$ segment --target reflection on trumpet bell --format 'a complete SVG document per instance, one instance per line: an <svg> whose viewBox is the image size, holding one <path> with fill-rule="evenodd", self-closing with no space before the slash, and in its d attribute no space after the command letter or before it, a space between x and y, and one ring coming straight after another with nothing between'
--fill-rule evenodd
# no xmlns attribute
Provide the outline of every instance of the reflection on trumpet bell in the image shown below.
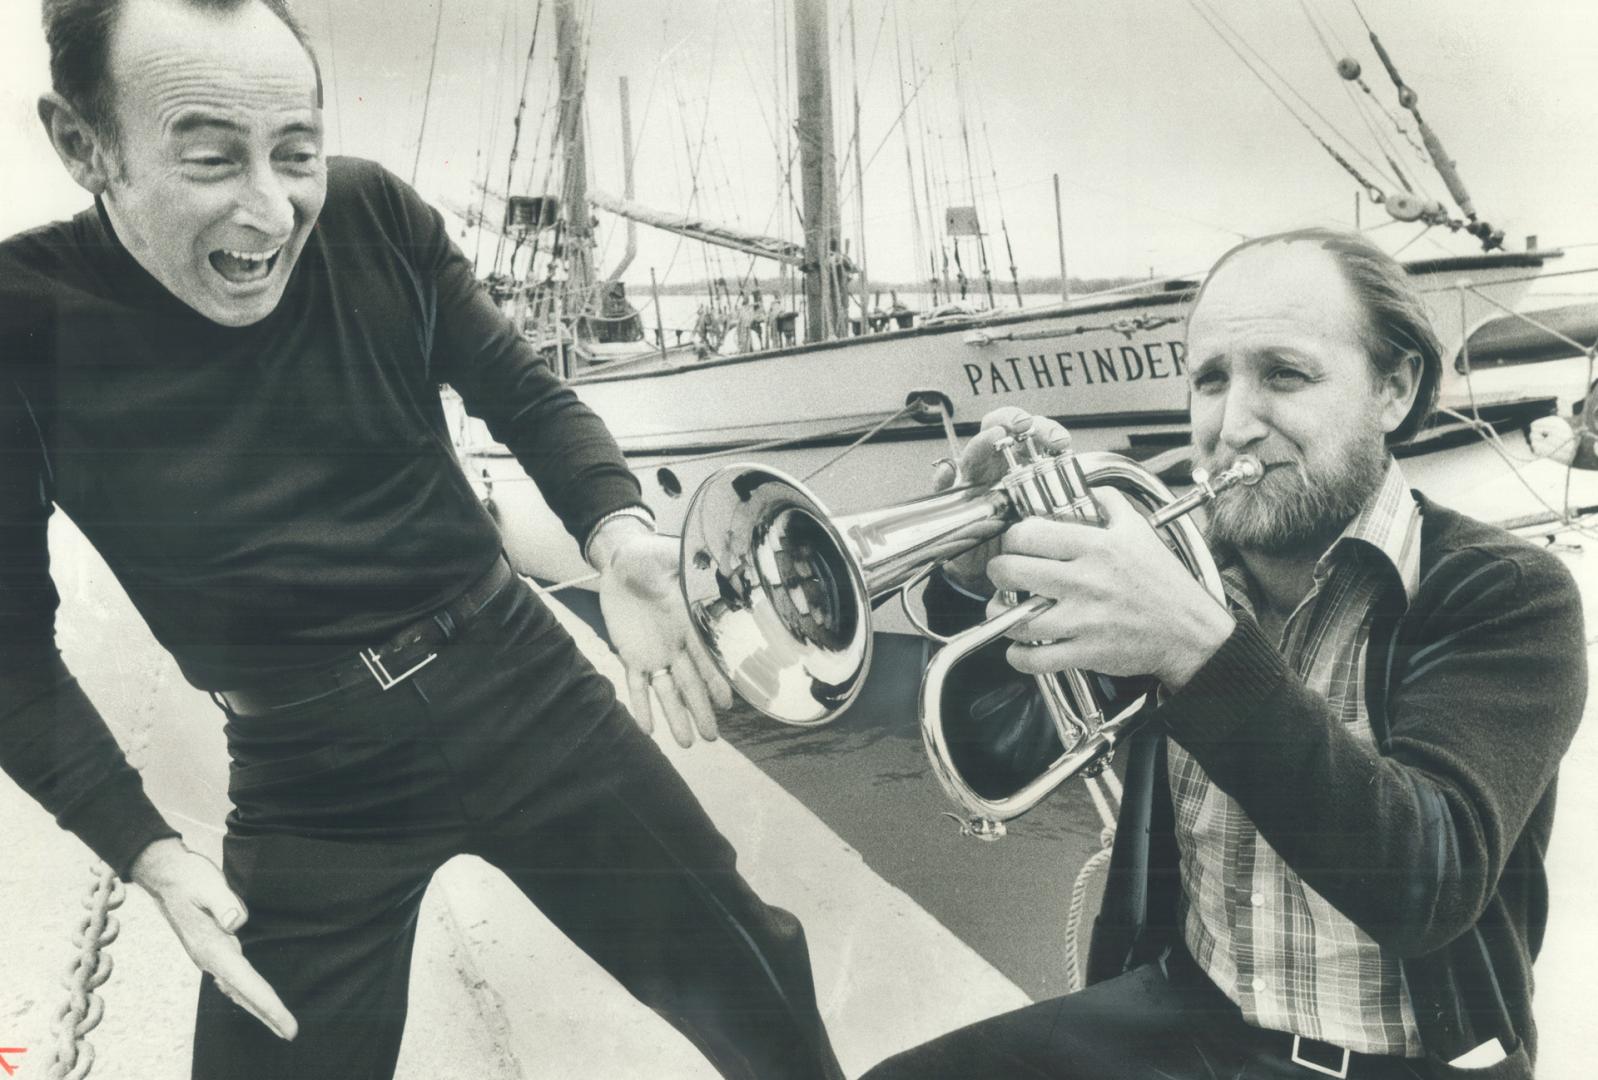
<svg viewBox="0 0 1598 1080"><path fill-rule="evenodd" d="M729 465L708 478L693 495L684 521L681 583L692 625L736 692L760 712L786 723L812 727L835 719L860 693L872 652L871 607L914 585L938 566L998 536L1009 525L1031 515L1095 526L1103 520L1090 488L1114 485L1147 514L1191 573L1220 600L1220 576L1189 511L1232 485L1257 483L1265 470L1246 456L1215 478L1199 477L1195 491L1177 500L1157 478L1126 457L1104 453L1044 453L1025 435L996 441L1008 471L992 486L968 486L873 511L834 517L804 485L775 470L756 465ZM970 815L966 830L989 839L1003 834L1002 822L1028 810L1068 777L1102 768L1110 750L1139 724L1147 698L1110 714L1090 672L1068 671L1037 680L1063 752L1049 769L1008 796L986 798L968 784L951 757L942 721L942 691L952 667L972 652L1047 609L1054 601L1034 597L953 638L934 655L923 682L920 709L924 740L936 774L949 795Z"/></svg>
<svg viewBox="0 0 1598 1080"><path fill-rule="evenodd" d="M813 725L832 719L856 697L869 664L871 644L864 580L825 509L803 486L778 472L754 466L733 466L714 473L696 492L685 520L681 566L683 591L693 626L739 696L761 711L788 724Z"/></svg>

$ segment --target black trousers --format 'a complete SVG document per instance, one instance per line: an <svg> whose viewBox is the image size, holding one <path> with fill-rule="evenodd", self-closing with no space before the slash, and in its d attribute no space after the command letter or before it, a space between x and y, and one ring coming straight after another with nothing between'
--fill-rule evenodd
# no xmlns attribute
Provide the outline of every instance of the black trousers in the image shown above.
<svg viewBox="0 0 1598 1080"><path fill-rule="evenodd" d="M392 1077L406 1014L408 975L420 901L433 872L456 853L474 853L502 870L570 938L642 1001L682 1031L724 1076L760 1080L843 1076L819 1017L804 932L793 915L762 903L736 871L736 855L654 743L643 735L543 604L518 581L491 599L461 636L409 680L384 693L373 683L256 717L228 716L231 813L224 845L224 871L249 908L243 949L299 1020L300 1036L286 1044L202 979L193 1057L195 1080L361 1080Z"/></svg>
<svg viewBox="0 0 1598 1080"><path fill-rule="evenodd" d="M860 1080L973 1080L987 1077L1023 1080L1317 1080L1326 1074L1292 1062L1293 1036L1252 1027L1184 950L1177 950L1161 960L1067 996L1051 999L970 1025L885 1060ZM1416 1080L1427 1075L1421 1061L1353 1054L1347 1075L1350 1080ZM1321 1052L1310 1059L1335 1070L1342 1062Z"/></svg>

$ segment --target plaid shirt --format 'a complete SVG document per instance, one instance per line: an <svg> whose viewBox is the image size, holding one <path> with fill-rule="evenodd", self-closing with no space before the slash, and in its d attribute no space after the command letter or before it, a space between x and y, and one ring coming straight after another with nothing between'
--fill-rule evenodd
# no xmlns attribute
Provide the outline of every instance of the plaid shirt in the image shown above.
<svg viewBox="0 0 1598 1080"><path fill-rule="evenodd" d="M1236 803L1214 785L1191 756L1172 740L1169 746L1169 769L1181 862L1184 939L1198 963L1255 1026L1324 1040L1358 1052L1416 1057L1423 1052L1398 961L1310 888L1274 851ZM1285 659L1311 690L1324 696L1338 720L1363 740L1372 740L1365 702L1365 655L1374 603L1385 591L1401 586L1412 601L1419 578L1420 515L1396 462L1391 460L1380 488L1316 564L1311 589L1286 622L1279 647ZM1240 566L1228 565L1221 571L1232 607L1253 614L1248 582Z"/></svg>

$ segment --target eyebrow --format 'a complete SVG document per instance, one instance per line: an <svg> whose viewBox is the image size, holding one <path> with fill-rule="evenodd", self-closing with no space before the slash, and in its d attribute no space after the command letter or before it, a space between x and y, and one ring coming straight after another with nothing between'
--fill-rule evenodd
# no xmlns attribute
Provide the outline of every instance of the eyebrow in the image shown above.
<svg viewBox="0 0 1598 1080"><path fill-rule="evenodd" d="M247 129L235 121L223 116L199 112L189 112L181 115L171 123L169 130L172 135L180 137L207 129L216 129L235 134L247 134ZM321 135L321 126L313 121L297 119L284 124L274 132L274 138L289 135Z"/></svg>

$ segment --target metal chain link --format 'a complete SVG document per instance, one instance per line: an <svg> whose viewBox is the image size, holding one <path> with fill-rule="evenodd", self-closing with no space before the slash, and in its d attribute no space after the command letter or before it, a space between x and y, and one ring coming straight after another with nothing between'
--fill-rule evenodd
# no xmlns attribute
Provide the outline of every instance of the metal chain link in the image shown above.
<svg viewBox="0 0 1598 1080"><path fill-rule="evenodd" d="M114 965L108 948L119 936L120 922L111 912L123 904L126 888L110 867L101 861L90 868L95 881L81 902L85 912L72 939L79 952L70 965L62 983L69 994L51 1025L56 1042L54 1059L47 1074L50 1080L85 1080L95 1062L95 1047L85 1037L97 1027L103 1017L105 1004L96 992L111 976Z"/></svg>

